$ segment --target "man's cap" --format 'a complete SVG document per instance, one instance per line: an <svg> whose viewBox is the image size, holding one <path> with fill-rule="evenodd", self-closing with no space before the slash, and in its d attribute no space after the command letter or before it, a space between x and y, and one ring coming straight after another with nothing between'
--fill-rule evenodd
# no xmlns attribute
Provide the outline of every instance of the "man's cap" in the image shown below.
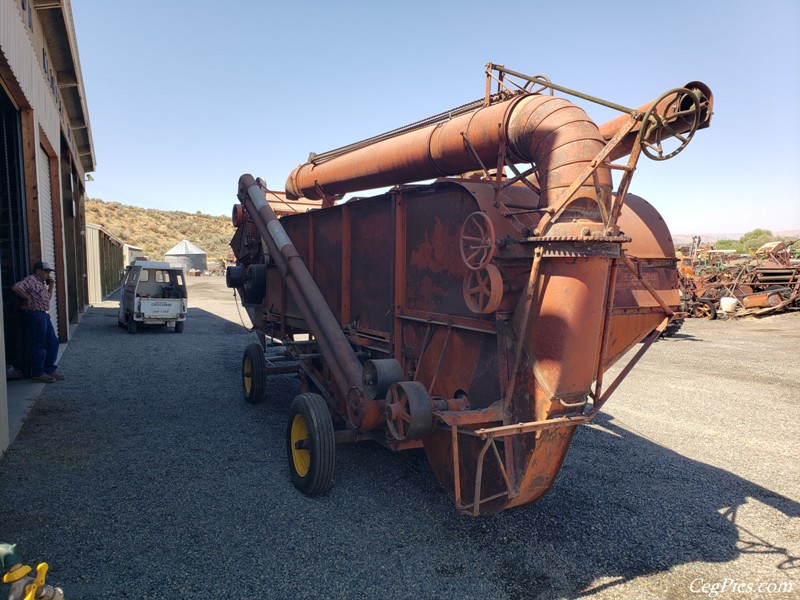
<svg viewBox="0 0 800 600"><path fill-rule="evenodd" d="M40 262L35 263L33 267L34 271L41 270L52 272L55 270L50 264L50 263L42 261L38 261Z"/></svg>

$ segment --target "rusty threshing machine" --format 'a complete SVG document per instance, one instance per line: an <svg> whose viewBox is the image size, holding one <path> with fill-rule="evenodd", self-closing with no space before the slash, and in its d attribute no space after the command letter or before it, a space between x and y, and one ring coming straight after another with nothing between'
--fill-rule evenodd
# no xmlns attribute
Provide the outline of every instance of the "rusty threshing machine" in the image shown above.
<svg viewBox="0 0 800 600"><path fill-rule="evenodd" d="M667 227L652 205L627 192L640 155L663 161L683 150L697 130L709 126L713 100L709 88L696 81L670 91L634 110L559 86L542 76L529 76L489 63L482 99L358 143L311 157L287 177L285 197L319 201L319 209L277 218L265 182L242 175L232 219L237 229L231 243L237 261L226 273L228 287L236 288L261 340L245 348L242 364L243 395L251 404L264 400L269 375L298 372L302 390L290 406L286 438L289 469L295 487L309 495L325 493L332 484L336 444L373 440L394 451L422 447L436 476L462 513L478 516L535 501L553 484L577 427L593 418L637 361L664 330L680 306L674 246ZM617 109L621 115L598 127L582 109L557 92ZM641 341L641 346L609 385L603 373ZM339 202L346 193L391 186L385 194ZM265 359L268 344L278 352Z"/></svg>

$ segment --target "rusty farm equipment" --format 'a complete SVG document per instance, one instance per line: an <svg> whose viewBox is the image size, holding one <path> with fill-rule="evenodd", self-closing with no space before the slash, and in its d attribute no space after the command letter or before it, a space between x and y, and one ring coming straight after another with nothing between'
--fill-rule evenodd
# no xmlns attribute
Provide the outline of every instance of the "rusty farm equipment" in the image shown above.
<svg viewBox="0 0 800 600"><path fill-rule="evenodd" d="M321 209L277 218L265 183L246 174L240 178L233 220L237 230L231 242L238 263L227 270L227 285L236 288L261 340L245 349L241 370L246 401L263 401L269 375L298 372L302 391L291 404L286 439L292 483L306 494L320 494L331 487L337 444L371 439L394 451L423 447L430 466L462 514L486 514L535 501L554 483L577 426L590 421L669 322L680 304L674 247L666 225L652 206L627 191L640 155L662 161L683 150L697 130L710 125L713 95L698 81L667 92L639 109L630 109L564 88L541 76L528 76L489 64L484 98L409 126L334 151L313 155L288 176L285 197L321 201ZM556 91L619 110L622 115L598 127L584 111ZM604 372L644 338L644 342L611 384L604 381ZM388 186L387 193L336 203L344 194ZM265 340L279 353L265 358ZM615 189L611 170L620 173Z"/></svg>
<svg viewBox="0 0 800 600"><path fill-rule="evenodd" d="M792 262L789 251L797 240L786 242L771 242L758 249L749 263L730 265L710 273L679 276L682 305L682 310L692 317L715 318L719 314L729 317L765 316L800 307L800 265Z"/></svg>

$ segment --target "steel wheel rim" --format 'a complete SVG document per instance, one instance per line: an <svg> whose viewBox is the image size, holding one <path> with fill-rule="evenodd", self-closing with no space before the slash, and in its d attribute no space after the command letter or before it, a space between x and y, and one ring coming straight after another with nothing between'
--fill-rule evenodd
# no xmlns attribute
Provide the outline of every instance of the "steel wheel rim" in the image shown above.
<svg viewBox="0 0 800 600"><path fill-rule="evenodd" d="M253 378L252 377L252 362L250 357L245 357L243 367L243 384L246 394L249 395L251 391Z"/></svg>
<svg viewBox="0 0 800 600"><path fill-rule="evenodd" d="M389 431L394 438L401 441L405 440L408 427L411 419L408 410L408 399L399 385L391 386L387 395L387 417L386 424Z"/></svg>
<svg viewBox="0 0 800 600"><path fill-rule="evenodd" d="M297 447L298 442L307 441L309 437L309 431L307 423L305 419L302 415L298 414L292 419L291 434L291 443L292 459L295 470L300 477L304 477L309 473L311 462L311 456L310 449Z"/></svg>

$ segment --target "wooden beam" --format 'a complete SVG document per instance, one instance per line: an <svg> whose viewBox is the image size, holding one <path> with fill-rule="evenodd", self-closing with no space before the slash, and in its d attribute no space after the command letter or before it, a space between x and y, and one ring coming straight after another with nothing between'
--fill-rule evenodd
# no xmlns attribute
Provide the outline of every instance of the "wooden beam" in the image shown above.
<svg viewBox="0 0 800 600"><path fill-rule="evenodd" d="M33 0L32 4L34 9L39 10L58 9L62 8L62 0Z"/></svg>
<svg viewBox="0 0 800 600"><path fill-rule="evenodd" d="M29 259L41 260L42 248L39 213L36 154L37 148L35 122L32 109L25 109L20 112L21 117L23 166L26 212L29 248ZM28 268L33 265L29 263Z"/></svg>

